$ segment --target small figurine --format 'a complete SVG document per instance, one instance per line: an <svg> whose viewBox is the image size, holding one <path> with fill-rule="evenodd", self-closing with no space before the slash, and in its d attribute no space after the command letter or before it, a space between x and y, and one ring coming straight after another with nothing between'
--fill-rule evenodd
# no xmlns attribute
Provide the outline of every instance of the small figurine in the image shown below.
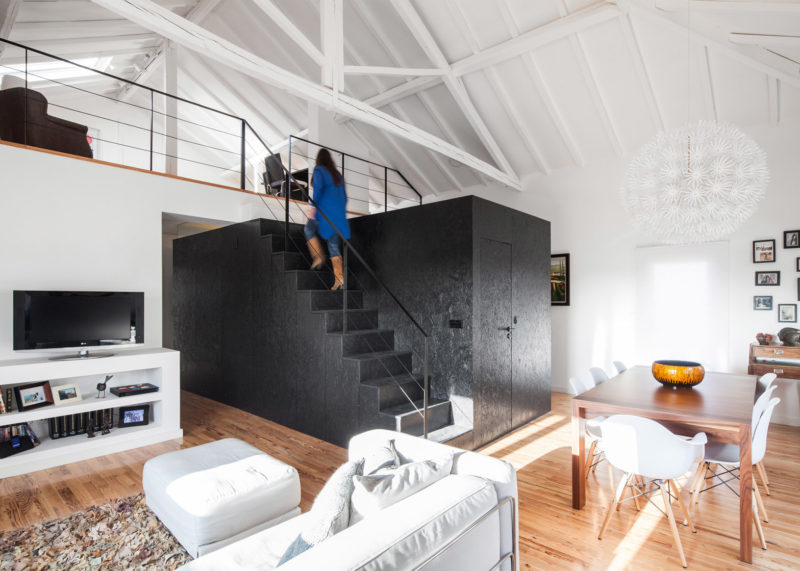
<svg viewBox="0 0 800 571"><path fill-rule="evenodd" d="M110 433L111 425L111 421L109 411L105 410L103 413L103 425L101 434L104 435Z"/></svg>
<svg viewBox="0 0 800 571"><path fill-rule="evenodd" d="M108 382L114 375L107 375L104 381L96 385L97 391L98 389L98 394L96 398L105 398L106 386Z"/></svg>

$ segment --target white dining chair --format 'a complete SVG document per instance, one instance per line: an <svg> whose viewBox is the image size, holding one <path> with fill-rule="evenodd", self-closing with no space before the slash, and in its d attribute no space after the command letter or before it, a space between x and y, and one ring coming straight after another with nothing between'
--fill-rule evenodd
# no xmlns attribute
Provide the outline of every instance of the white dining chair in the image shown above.
<svg viewBox="0 0 800 571"><path fill-rule="evenodd" d="M621 502L626 489L631 488L631 499L654 492L656 488L660 491L673 536L683 567L688 567L681 543L675 518L671 508L670 489L674 495L692 532L696 531L686 507L681 499L675 479L692 469L695 463L702 460L707 439L705 433L698 433L689 440L676 435L654 420L630 415L613 415L600 424L606 461L623 472L623 476L616 487L616 491L597 538L601 540L612 515Z"/></svg>
<svg viewBox="0 0 800 571"><path fill-rule="evenodd" d="M585 460L585 477L588 479L590 471L596 471L596 467L602 460L603 454L600 442L602 437L600 428L600 424L605 420L605 417L599 416L587 420L585 434L591 444ZM569 377L568 384L571 394L578 395L595 387L592 381L583 379L576 377Z"/></svg>
<svg viewBox="0 0 800 571"><path fill-rule="evenodd" d="M601 368L597 367L593 367L589 369L589 370L595 385L609 380L609 378L605 371Z"/></svg>
<svg viewBox="0 0 800 571"><path fill-rule="evenodd" d="M753 420L751 425L755 431L756 423L761 413L768 403L772 392L777 386L773 384L777 377L776 373L768 373L761 376L758 381L760 385L764 387L764 391L754 405ZM764 486L766 495L771 495L769 487L769 482L763 460L756 464L756 466L759 478ZM760 406L760 410L756 409Z"/></svg>
<svg viewBox="0 0 800 571"><path fill-rule="evenodd" d="M615 368L618 374L620 374L627 370L627 367L623 362L619 361L613 361L613 365Z"/></svg>
<svg viewBox="0 0 800 571"><path fill-rule="evenodd" d="M698 468L699 477L696 478L692 501L692 511L699 500L700 494L724 484L738 496L738 490L734 487L730 486L728 482L739 479L739 458L740 450L738 445L716 442L710 442L706 447L704 460ZM752 436L751 460L754 466L763 459L766 451L767 437L773 411L781 399L772 397L764 408L757 421ZM753 485L753 512L756 526L763 549L767 549L760 518L768 523L768 517L758 487ZM723 468L723 472L712 472L710 468L711 463ZM718 483L705 487L704 482L715 478L720 479ZM711 473L710 477L705 475Z"/></svg>

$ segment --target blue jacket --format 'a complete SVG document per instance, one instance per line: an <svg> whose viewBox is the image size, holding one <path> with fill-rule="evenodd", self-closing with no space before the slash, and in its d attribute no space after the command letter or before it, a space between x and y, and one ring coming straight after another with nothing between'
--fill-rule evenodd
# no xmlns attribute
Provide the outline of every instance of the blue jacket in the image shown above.
<svg viewBox="0 0 800 571"><path fill-rule="evenodd" d="M321 210L336 227L346 239L350 238L349 226L346 215L347 196L343 179L338 186L334 185L332 176L328 170L321 166L315 166L313 173L313 199L316 204L317 211L314 216L319 222L319 234L325 241L336 233L319 211Z"/></svg>

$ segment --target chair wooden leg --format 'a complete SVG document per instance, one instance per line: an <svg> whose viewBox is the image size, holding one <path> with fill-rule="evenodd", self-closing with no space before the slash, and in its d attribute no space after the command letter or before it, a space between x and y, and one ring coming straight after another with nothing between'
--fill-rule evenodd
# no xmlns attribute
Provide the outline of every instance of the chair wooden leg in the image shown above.
<svg viewBox="0 0 800 571"><path fill-rule="evenodd" d="M625 473L620 480L616 490L615 496L608 508L605 520L598 535L598 539L602 539L604 533L610 520L612 514L616 511L615 508L619 502L624 491L632 475L629 473Z"/></svg>
<svg viewBox="0 0 800 571"><path fill-rule="evenodd" d="M594 452L597 445L596 439L591 445L588 454L586 458L585 471L585 478L589 478L590 469L594 455Z"/></svg>
<svg viewBox="0 0 800 571"><path fill-rule="evenodd" d="M641 476L638 475L634 477L632 485L630 483L632 497L635 508L638 512L641 510L638 498L639 488L637 484L639 484L641 480Z"/></svg>
<svg viewBox="0 0 800 571"><path fill-rule="evenodd" d="M764 522L768 522L768 515L765 508L759 489L754 478L753 485L753 495L756 501L757 506L758 510L757 511L760 515Z"/></svg>
<svg viewBox="0 0 800 571"><path fill-rule="evenodd" d="M769 481L762 461L756 464L757 470L762 481L765 487L766 495L770 495L769 485Z"/></svg>
<svg viewBox="0 0 800 571"><path fill-rule="evenodd" d="M611 463L607 462L609 474L609 481L612 489L616 489L615 480L614 469Z"/></svg>
<svg viewBox="0 0 800 571"><path fill-rule="evenodd" d="M685 519L684 524L689 526L692 533L698 533L694 525L683 501L680 495L680 492L676 483L674 480L669 480L669 483L672 490L678 501L680 507Z"/></svg>
<svg viewBox="0 0 800 571"><path fill-rule="evenodd" d="M706 470L709 468L709 464L703 461L698 468L698 480L694 488L692 500L692 504L698 503L700 493L704 487Z"/></svg>
<svg viewBox="0 0 800 571"><path fill-rule="evenodd" d="M593 473L596 472L597 466L600 461L602 461L603 460L599 459L596 461L595 462L593 457L592 461L593 465L592 467L592 471ZM599 456L603 453L601 452L596 455Z"/></svg>
<svg viewBox="0 0 800 571"><path fill-rule="evenodd" d="M762 549L767 551L767 547L763 530L758 514L758 510L754 500L753 505L753 518L759 539L760 539Z"/></svg>
<svg viewBox="0 0 800 571"><path fill-rule="evenodd" d="M671 503L668 498L668 495L664 488L664 483L661 484L660 489L665 508L673 535L681 560L683 568L687 568L687 564L686 560L680 539L675 519L671 507Z"/></svg>

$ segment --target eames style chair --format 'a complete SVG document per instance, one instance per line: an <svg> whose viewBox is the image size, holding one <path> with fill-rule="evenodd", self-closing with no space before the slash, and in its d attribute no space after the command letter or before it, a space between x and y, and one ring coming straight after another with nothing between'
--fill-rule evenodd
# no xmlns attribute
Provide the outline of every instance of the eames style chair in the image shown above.
<svg viewBox="0 0 800 571"><path fill-rule="evenodd" d="M740 466L739 459L740 450L738 445L715 442L711 442L706 447L704 458L699 467L696 475L692 503L692 510L699 499L700 493L710 490L720 485L724 484L738 496L737 488L729 486L728 482L739 479L738 471ZM752 444L751 459L754 466L763 460L766 450L767 436L772 414L780 399L772 398L763 409L755 426L751 440ZM767 549L760 518L768 523L768 517L757 485L753 485L753 516L763 549ZM712 480L716 477L721 481L709 487L703 487L705 480ZM716 464L724 469L722 473L710 471L710 464ZM705 477L706 472L711 472L711 476ZM724 476L732 476L725 480Z"/></svg>
<svg viewBox="0 0 800 571"><path fill-rule="evenodd" d="M605 382L609 380L609 378L605 371L601 368L597 367L593 367L589 369L589 370L593 380L595 384L599 384Z"/></svg>
<svg viewBox="0 0 800 571"><path fill-rule="evenodd" d="M590 470L596 471L596 467L602 460L602 450L600 425L606 418L602 416L587 419L586 424L586 438L591 442L590 447L585 460L585 476L588 480ZM594 383L575 377L568 378L568 384L571 394L576 395L582 394L594 387Z"/></svg>
<svg viewBox="0 0 800 571"><path fill-rule="evenodd" d="M671 506L670 489L674 495L692 532L697 533L681 497L675 479L692 469L695 463L702 460L707 439L705 433L698 433L689 440L676 435L654 420L630 415L613 415L601 424L604 450L608 462L623 472L623 476L617 485L615 494L597 538L601 540L612 515L623 499L624 491L630 487L632 499L638 509L638 497L645 496L656 488L660 491L673 536L683 567L687 565L676 522ZM650 481L644 483L643 478Z"/></svg>
<svg viewBox="0 0 800 571"><path fill-rule="evenodd" d="M773 384L777 377L776 373L767 373L759 378L758 383L764 387L764 391L754 405L753 418L751 425L753 431L755 431L755 427L764 409L769 402L772 391L777 387ZM764 486L766 495L770 496L769 481L762 460L756 464L757 472Z"/></svg>
<svg viewBox="0 0 800 571"><path fill-rule="evenodd" d="M613 361L613 365L615 368L618 374L620 374L627 370L627 367L623 362L619 361Z"/></svg>

